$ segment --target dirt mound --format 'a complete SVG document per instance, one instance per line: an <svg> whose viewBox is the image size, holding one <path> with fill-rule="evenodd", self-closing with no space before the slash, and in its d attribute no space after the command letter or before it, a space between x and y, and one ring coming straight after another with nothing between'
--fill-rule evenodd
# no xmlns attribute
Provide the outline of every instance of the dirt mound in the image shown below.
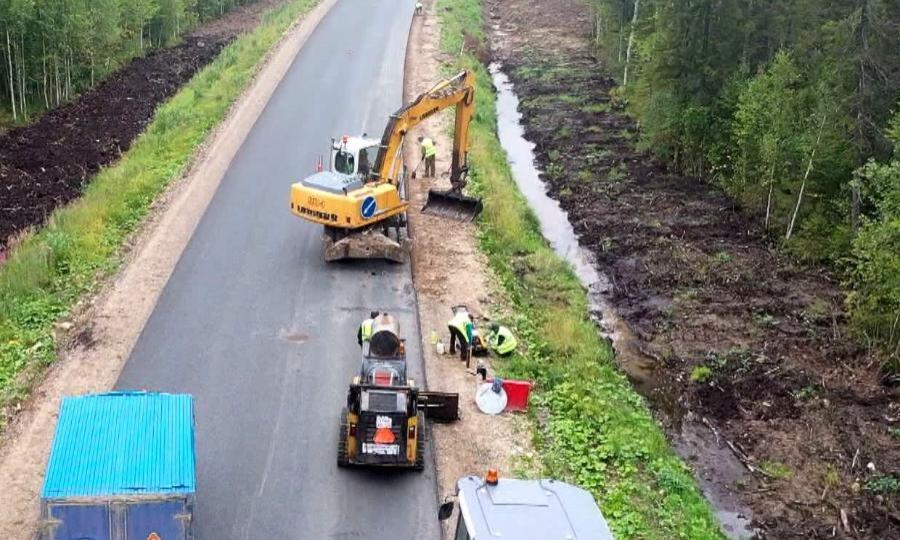
<svg viewBox="0 0 900 540"><path fill-rule="evenodd" d="M636 148L638 129L633 119L612 107L609 94L614 84L590 51L591 9L570 0L512 0L490 3L498 49L494 52L517 89L527 137L536 144L536 154L551 196L559 200L584 247L588 248L612 284L609 300L641 341L668 393L695 418L706 419L718 440L720 433L755 472L749 483L728 487L752 509L762 536L773 538L900 538L900 406L897 393L880 385L878 363L848 337L843 291L825 270L802 268L771 247L756 216L749 216L722 192L699 180L679 176ZM664 414L666 407L649 395L650 401Z"/></svg>
<svg viewBox="0 0 900 540"><path fill-rule="evenodd" d="M284 0L262 0L238 9L191 32L179 45L150 52L147 56L138 58L75 100L48 112L33 124L10 130L0 135L0 196L0 253L12 236L29 227L41 224L55 208L78 197L91 177L102 167L114 162L144 129L151 119L157 106L169 98L198 71L216 57L220 50L239 34L255 26L262 11Z"/></svg>

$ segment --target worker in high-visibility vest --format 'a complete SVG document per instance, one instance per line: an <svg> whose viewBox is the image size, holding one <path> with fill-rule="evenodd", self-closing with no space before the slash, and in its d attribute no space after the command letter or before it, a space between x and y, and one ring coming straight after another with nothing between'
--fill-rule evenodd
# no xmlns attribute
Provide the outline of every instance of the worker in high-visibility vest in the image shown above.
<svg viewBox="0 0 900 540"><path fill-rule="evenodd" d="M465 361L469 359L469 351L472 338L474 325L470 315L466 310L461 309L454 312L454 316L448 323L448 327L450 334L450 354L455 354L457 341L459 343L460 351L460 360Z"/></svg>
<svg viewBox="0 0 900 540"><path fill-rule="evenodd" d="M421 158L424 162L425 168L424 177L435 177L436 146L433 140L429 137L419 137L419 140L421 148Z"/></svg>
<svg viewBox="0 0 900 540"><path fill-rule="evenodd" d="M517 340L510 330L506 327L495 322L492 322L489 327L488 343L492 350L500 356L507 356L513 352L517 346Z"/></svg>
<svg viewBox="0 0 900 540"><path fill-rule="evenodd" d="M358 343L361 348L363 343L369 341L372 335L372 332L375 319L379 316L379 312L377 311L370 312L370 317L362 322L358 330Z"/></svg>

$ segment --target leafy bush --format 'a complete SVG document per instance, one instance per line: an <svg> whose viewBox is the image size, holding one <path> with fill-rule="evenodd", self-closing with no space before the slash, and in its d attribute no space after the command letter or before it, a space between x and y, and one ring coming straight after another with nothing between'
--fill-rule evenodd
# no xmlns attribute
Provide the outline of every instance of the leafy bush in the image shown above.
<svg viewBox="0 0 900 540"><path fill-rule="evenodd" d="M889 363L897 371L900 349L900 158L887 163L870 161L856 172L854 181L858 183L867 203L872 207L871 217L863 218L862 226L852 245L851 281L854 291L848 298L853 319L860 332L886 349ZM898 114L889 133L895 138L896 143L900 149L900 113Z"/></svg>
<svg viewBox="0 0 900 540"><path fill-rule="evenodd" d="M866 491L879 494L900 494L900 478L892 475L881 475L868 481L865 486Z"/></svg>

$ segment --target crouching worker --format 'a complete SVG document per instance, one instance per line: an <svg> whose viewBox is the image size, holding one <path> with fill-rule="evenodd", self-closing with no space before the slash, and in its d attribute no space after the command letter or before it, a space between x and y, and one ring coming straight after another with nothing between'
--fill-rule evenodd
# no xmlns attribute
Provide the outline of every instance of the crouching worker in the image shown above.
<svg viewBox="0 0 900 540"><path fill-rule="evenodd" d="M510 330L506 327L492 321L489 327L488 343L493 351L498 355L502 357L510 355L517 347L517 340Z"/></svg>

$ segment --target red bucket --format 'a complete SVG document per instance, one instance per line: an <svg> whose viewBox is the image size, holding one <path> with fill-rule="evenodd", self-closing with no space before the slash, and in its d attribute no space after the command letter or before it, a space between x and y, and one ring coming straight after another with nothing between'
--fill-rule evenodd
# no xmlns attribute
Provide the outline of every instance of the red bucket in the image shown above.
<svg viewBox="0 0 900 540"><path fill-rule="evenodd" d="M503 388L507 395L508 399L507 405L505 410L512 411L526 411L528 407L529 398L533 383L529 381L503 379L502 384ZM494 379L487 379L491 381Z"/></svg>

